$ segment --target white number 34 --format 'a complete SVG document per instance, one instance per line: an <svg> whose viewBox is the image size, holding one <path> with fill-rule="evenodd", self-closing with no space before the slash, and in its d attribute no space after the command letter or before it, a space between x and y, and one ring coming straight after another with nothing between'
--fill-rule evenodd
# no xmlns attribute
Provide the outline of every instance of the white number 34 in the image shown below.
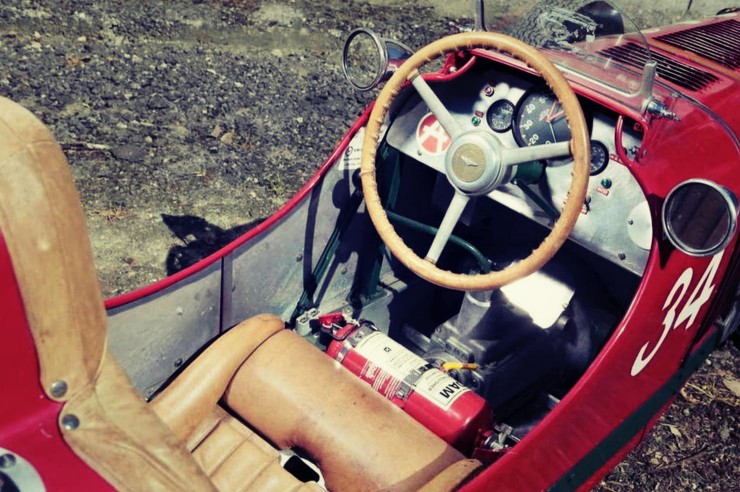
<svg viewBox="0 0 740 492"><path fill-rule="evenodd" d="M693 274L693 268L685 269L670 291L665 301L662 309L666 312L663 322L663 330L659 339L650 352L646 355L649 348L650 342L644 344L639 351L631 369L631 375L636 376L647 366L657 353L664 342L669 332L676 329L686 321L685 330L689 329L696 320L699 310L710 298L715 288L714 281L718 267L721 261L724 250L714 256L694 288L690 296L679 312L678 309L689 289Z"/></svg>

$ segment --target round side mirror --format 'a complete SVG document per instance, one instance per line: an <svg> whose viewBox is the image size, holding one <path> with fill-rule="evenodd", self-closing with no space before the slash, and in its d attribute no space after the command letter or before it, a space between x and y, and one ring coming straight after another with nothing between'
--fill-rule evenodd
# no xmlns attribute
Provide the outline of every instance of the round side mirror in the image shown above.
<svg viewBox="0 0 740 492"><path fill-rule="evenodd" d="M738 205L736 197L729 190L710 181L697 179L683 182L674 188L668 195L664 204L662 214L664 231L672 244L690 256L710 256L722 250L731 240L737 228Z"/></svg>
<svg viewBox="0 0 740 492"><path fill-rule="evenodd" d="M362 91L370 90L380 82L385 70L387 63L386 53L381 39L374 32L364 29L356 29L349 36L344 44L342 65L345 76L352 86L356 89Z"/></svg>
<svg viewBox="0 0 740 492"><path fill-rule="evenodd" d="M345 77L354 88L360 91L366 91L372 89L382 82L388 79L395 69L407 58L411 55L411 50L402 44L382 38L372 31L364 28L358 28L350 33L345 43L343 51L342 66Z"/></svg>

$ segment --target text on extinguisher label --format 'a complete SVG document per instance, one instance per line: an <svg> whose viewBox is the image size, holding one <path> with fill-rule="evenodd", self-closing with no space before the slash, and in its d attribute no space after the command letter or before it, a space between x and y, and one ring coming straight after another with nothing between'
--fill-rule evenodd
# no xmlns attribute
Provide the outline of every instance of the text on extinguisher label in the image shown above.
<svg viewBox="0 0 740 492"><path fill-rule="evenodd" d="M428 365L426 361L401 345L380 332L374 332L363 338L354 349L368 361L363 371L363 378L372 381L372 385L388 398L395 393L399 383L413 372L419 372L424 371L413 386L413 390L435 405L447 411L461 395L470 390L448 375L437 369L424 370ZM388 374L397 380L394 385L386 379Z"/></svg>
<svg viewBox="0 0 740 492"><path fill-rule="evenodd" d="M427 365L426 361L413 353L381 332L373 332L362 339L354 349L366 359L372 362L383 370L399 380L403 380L413 371L417 371Z"/></svg>
<svg viewBox="0 0 740 492"><path fill-rule="evenodd" d="M461 395L470 390L448 375L436 369L430 369L423 373L416 385L415 390L432 402L447 411Z"/></svg>

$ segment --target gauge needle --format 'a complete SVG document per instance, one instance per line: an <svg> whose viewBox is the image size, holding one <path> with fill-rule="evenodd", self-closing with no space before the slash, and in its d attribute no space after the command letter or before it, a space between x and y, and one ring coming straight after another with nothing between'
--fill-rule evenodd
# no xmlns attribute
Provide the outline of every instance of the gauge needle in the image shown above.
<svg viewBox="0 0 740 492"><path fill-rule="evenodd" d="M560 107L559 102L555 101L552 105L548 111L545 117L545 122L549 123L559 118L564 115L564 110Z"/></svg>
<svg viewBox="0 0 740 492"><path fill-rule="evenodd" d="M553 138L553 141L557 141L554 129L552 123L552 116L556 109L558 104L555 100L545 114L541 121L548 123L549 128Z"/></svg>

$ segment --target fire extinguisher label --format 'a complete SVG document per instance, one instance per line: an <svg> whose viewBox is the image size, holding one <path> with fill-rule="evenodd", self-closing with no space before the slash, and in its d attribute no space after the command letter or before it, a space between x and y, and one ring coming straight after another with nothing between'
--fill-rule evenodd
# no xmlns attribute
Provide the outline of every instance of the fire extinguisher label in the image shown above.
<svg viewBox="0 0 740 492"><path fill-rule="evenodd" d="M413 390L435 405L447 411L461 395L470 390L447 374L429 367L427 361L413 353L401 345L380 332L372 332L361 339L353 349L367 361L360 374L361 378L368 382L378 391L389 399L396 397L403 381L409 384Z"/></svg>
<svg viewBox="0 0 740 492"><path fill-rule="evenodd" d="M423 373L416 385L415 390L429 400L445 410L448 410L460 396L466 392L471 390L460 383L448 375L436 369L430 369Z"/></svg>
<svg viewBox="0 0 740 492"><path fill-rule="evenodd" d="M380 368L402 382L408 375L414 371L422 371L425 366L427 366L427 362L387 336L380 332L373 332L366 336L356 345L355 350L366 359L372 362Z"/></svg>

